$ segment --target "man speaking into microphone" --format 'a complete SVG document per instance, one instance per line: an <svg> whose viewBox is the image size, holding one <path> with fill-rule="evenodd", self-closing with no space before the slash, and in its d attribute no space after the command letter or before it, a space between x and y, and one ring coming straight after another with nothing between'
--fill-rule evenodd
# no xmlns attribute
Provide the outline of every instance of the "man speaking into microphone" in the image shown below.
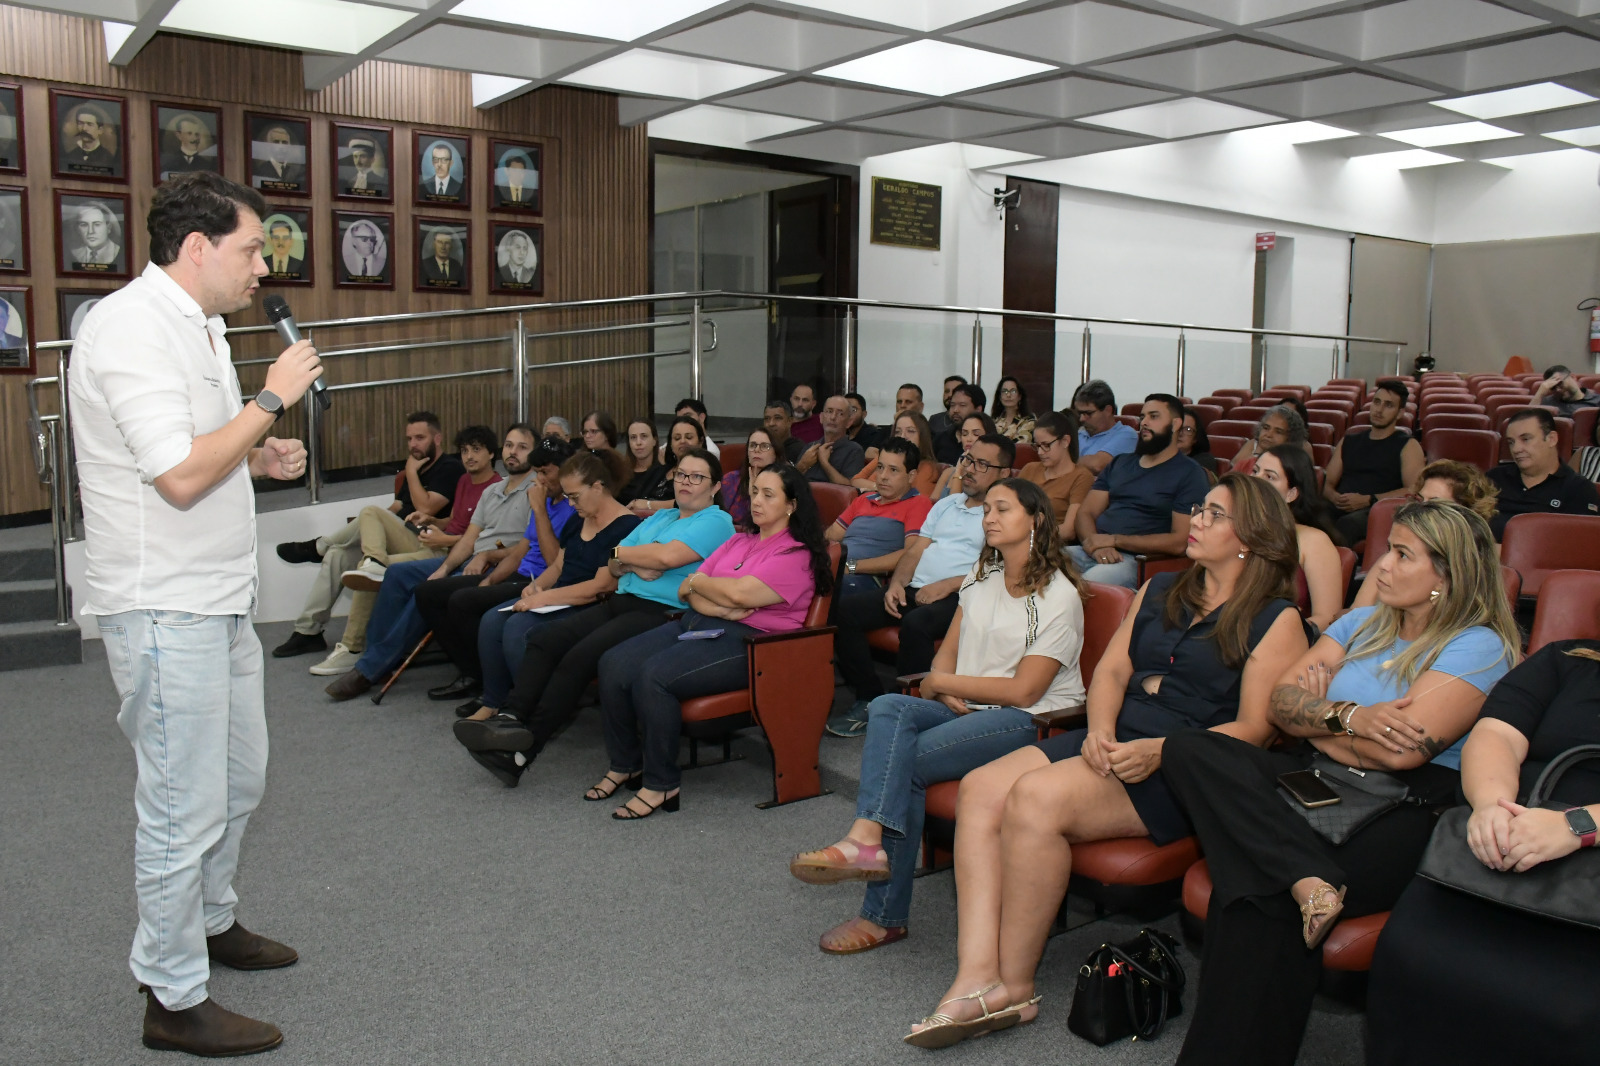
<svg viewBox="0 0 1600 1066"><path fill-rule="evenodd" d="M119 703L118 724L133 746L137 763L135 874L138 920L129 966L147 994L143 1039L146 1046L212 1056L269 1050L283 1040L277 1027L225 1010L207 995L211 963L249 970L289 965L298 959L293 949L247 931L235 918L234 878L243 831L264 790L267 749L261 650L251 619L257 581L253 477L295 480L306 471L301 441L267 436L282 411L300 400L323 371L314 348L307 341L290 345L268 369L262 391L243 403L221 315L247 309L268 269L263 256L265 202L259 193L211 172L176 177L155 190L148 218L150 262L138 278L99 302L80 327L73 350L70 401L87 540L86 613L97 617Z"/></svg>

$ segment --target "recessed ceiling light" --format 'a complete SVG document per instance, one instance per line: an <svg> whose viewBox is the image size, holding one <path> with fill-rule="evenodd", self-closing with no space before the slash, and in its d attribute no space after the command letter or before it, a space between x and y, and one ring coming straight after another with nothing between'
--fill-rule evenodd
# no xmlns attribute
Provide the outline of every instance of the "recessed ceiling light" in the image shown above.
<svg viewBox="0 0 1600 1066"><path fill-rule="evenodd" d="M1166 139L1185 137L1282 122L1280 117L1231 104L1195 97L1159 102L1078 119L1082 123L1104 126Z"/></svg>
<svg viewBox="0 0 1600 1066"><path fill-rule="evenodd" d="M917 40L817 71L816 75L936 96L945 96L1057 69L1051 65L1005 55L967 46L932 40Z"/></svg>
<svg viewBox="0 0 1600 1066"><path fill-rule="evenodd" d="M1545 137L1570 144L1585 147L1600 145L1600 125L1545 133Z"/></svg>
<svg viewBox="0 0 1600 1066"><path fill-rule="evenodd" d="M1355 132L1313 121L1299 121L1246 129L1233 132L1228 136L1275 144L1296 145L1358 136Z"/></svg>
<svg viewBox="0 0 1600 1066"><path fill-rule="evenodd" d="M708 59L699 59L643 49L634 49L582 68L558 80L564 83L645 95L697 99L737 89L778 76L777 71Z"/></svg>
<svg viewBox="0 0 1600 1066"><path fill-rule="evenodd" d="M1481 122L1464 122L1380 133L1380 136L1425 148L1447 145L1470 143L1518 137L1520 134Z"/></svg>
<svg viewBox="0 0 1600 1066"><path fill-rule="evenodd" d="M629 41L680 21L717 5L721 0L609 0L573 3L569 0L462 0L450 14L592 37Z"/></svg>
<svg viewBox="0 0 1600 1066"><path fill-rule="evenodd" d="M1595 97L1552 82L1531 85L1445 100L1430 101L1437 106L1481 119L1490 119L1553 109L1594 101Z"/></svg>
<svg viewBox="0 0 1600 1066"><path fill-rule="evenodd" d="M1418 148L1410 150L1371 154L1354 157L1350 160L1350 164L1387 169L1409 169L1460 162L1459 158Z"/></svg>
<svg viewBox="0 0 1600 1066"><path fill-rule="evenodd" d="M320 53L357 53L415 17L416 12L336 0L274 0L271 20L263 20L255 7L230 0L179 0L159 24L164 29Z"/></svg>

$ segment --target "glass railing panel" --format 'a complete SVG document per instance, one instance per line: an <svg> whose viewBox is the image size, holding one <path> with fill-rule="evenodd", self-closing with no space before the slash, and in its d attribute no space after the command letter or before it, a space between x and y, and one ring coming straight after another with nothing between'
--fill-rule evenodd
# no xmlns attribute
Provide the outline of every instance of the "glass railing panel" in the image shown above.
<svg viewBox="0 0 1600 1066"><path fill-rule="evenodd" d="M1338 347L1338 359L1335 363L1335 342L1305 338L1267 337L1264 341L1265 354L1266 384L1270 387L1281 385L1305 385L1315 389L1333 377L1345 376L1338 372L1342 368L1342 347Z"/></svg>
<svg viewBox="0 0 1600 1066"><path fill-rule="evenodd" d="M1396 374L1396 346L1363 342L1351 342L1349 346L1349 357L1343 377L1363 378L1371 384L1377 377ZM1409 372L1409 358L1401 356L1403 367L1401 373Z"/></svg>
<svg viewBox="0 0 1600 1066"><path fill-rule="evenodd" d="M856 335L856 387L867 401L870 421L877 425L887 421L894 408L895 394L902 383L915 382L924 390L924 414L931 416L942 409L942 380L951 374L971 378L972 318L951 313L871 308L859 308ZM997 379L1000 365L999 329L985 336L985 377L992 366Z"/></svg>
<svg viewBox="0 0 1600 1066"><path fill-rule="evenodd" d="M1170 328L1118 325L1093 325L1092 330L1090 377L1107 382L1111 386L1119 409L1125 404L1138 402L1153 392L1171 393L1175 387L1178 331Z"/></svg>

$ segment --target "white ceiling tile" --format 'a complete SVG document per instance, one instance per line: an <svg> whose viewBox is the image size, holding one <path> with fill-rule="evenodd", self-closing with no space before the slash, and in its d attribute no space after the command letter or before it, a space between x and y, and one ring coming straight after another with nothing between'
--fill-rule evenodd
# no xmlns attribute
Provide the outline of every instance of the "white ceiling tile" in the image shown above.
<svg viewBox="0 0 1600 1066"><path fill-rule="evenodd" d="M694 53L715 58L733 59L757 65L790 70L806 69L903 40L898 34L752 10L747 10L650 42L653 48Z"/></svg>
<svg viewBox="0 0 1600 1066"><path fill-rule="evenodd" d="M1397 60L1383 64L1391 69L1466 91L1490 89L1533 80L1542 80L1600 67L1600 40L1562 32L1439 55Z"/></svg>
<svg viewBox="0 0 1600 1066"><path fill-rule="evenodd" d="M848 162L858 162L870 156L882 155L926 146L937 142L929 138L915 138L886 133L844 129L831 129L770 139L761 142L764 147L783 154Z"/></svg>
<svg viewBox="0 0 1600 1066"><path fill-rule="evenodd" d="M1576 17L1587 17L1600 14L1600 0L1541 0L1545 5L1551 8Z"/></svg>
<svg viewBox="0 0 1600 1066"><path fill-rule="evenodd" d="M1486 141L1501 140L1518 137L1519 133L1481 122L1469 121L1465 122L1455 122L1383 132L1380 136L1416 146L1429 148L1450 145L1460 145Z"/></svg>
<svg viewBox="0 0 1600 1066"><path fill-rule="evenodd" d="M1549 132L1543 135L1553 140L1572 145L1587 147L1600 146L1600 125Z"/></svg>
<svg viewBox="0 0 1600 1066"><path fill-rule="evenodd" d="M1489 161L1549 153L1568 149L1570 145L1537 136L1525 136L1519 138L1459 146L1459 151L1476 160Z"/></svg>
<svg viewBox="0 0 1600 1066"><path fill-rule="evenodd" d="M1195 97L1189 97L1150 104L1081 119L1085 123L1101 125L1158 138L1179 138L1255 126L1282 121L1278 116L1227 103Z"/></svg>
<svg viewBox="0 0 1600 1066"><path fill-rule="evenodd" d="M1037 123L1036 118L950 106L935 106L860 120L856 125L916 136L927 136L946 141L965 141Z"/></svg>
<svg viewBox="0 0 1600 1066"><path fill-rule="evenodd" d="M1429 89L1362 72L1345 72L1309 79L1228 91L1218 95L1242 105L1262 108L1302 118L1313 118L1421 99L1439 94Z"/></svg>
<svg viewBox="0 0 1600 1066"><path fill-rule="evenodd" d="M1061 77L960 97L960 101L975 103L1058 119L1066 119L1123 108L1167 98L1173 94L1158 90L1074 75Z"/></svg>
<svg viewBox="0 0 1600 1066"><path fill-rule="evenodd" d="M603 0L599 2L574 2L570 0L460 0L450 12L452 17L469 18L592 37L628 41L682 21L719 4L723 0Z"/></svg>
<svg viewBox="0 0 1600 1066"><path fill-rule="evenodd" d="M1547 25L1543 20L1479 0L1404 0L1395 4L1272 26L1266 32L1304 45L1337 52L1361 59L1375 59L1531 30Z"/></svg>
<svg viewBox="0 0 1600 1066"><path fill-rule="evenodd" d="M806 79L802 79L756 90L720 100L723 105L825 121L841 121L904 107L919 101L919 97L847 86L838 86Z"/></svg>
<svg viewBox="0 0 1600 1066"><path fill-rule="evenodd" d="M694 140L696 131L708 124L716 124L735 133L736 139L748 142L792 132L816 124L807 120L728 108L715 105L697 105L651 120L649 130L650 136L681 140Z"/></svg>
<svg viewBox="0 0 1600 1066"><path fill-rule="evenodd" d="M415 12L338 0L274 0L272 19L264 20L253 5L213 0L179 0L159 23L163 29L317 53L356 54L416 17Z"/></svg>
<svg viewBox="0 0 1600 1066"><path fill-rule="evenodd" d="M1300 14L1317 9L1343 5L1341 0L1162 0L1166 7L1182 9L1201 16L1243 25Z"/></svg>
<svg viewBox="0 0 1600 1066"><path fill-rule="evenodd" d="M1096 68L1098 72L1185 90L1202 92L1238 85L1281 78L1337 66L1335 61L1239 40L1230 40L1110 63Z"/></svg>
<svg viewBox="0 0 1600 1066"><path fill-rule="evenodd" d="M1137 10L1086 0L1078 3L1017 16L954 32L953 37L1010 51L1063 63L1085 64L1217 32L1203 25Z"/></svg>
<svg viewBox="0 0 1600 1066"><path fill-rule="evenodd" d="M1019 0L788 0L792 6L830 12L854 18L923 31L931 31L987 15L1016 5Z"/></svg>
<svg viewBox="0 0 1600 1066"><path fill-rule="evenodd" d="M778 76L776 71L714 60L693 58L636 48L584 67L561 78L564 83L623 92L698 99L730 91Z"/></svg>
<svg viewBox="0 0 1600 1066"><path fill-rule="evenodd" d="M816 71L819 76L938 96L945 96L1043 73L1053 69L1050 65L976 48L930 39L921 39Z"/></svg>
<svg viewBox="0 0 1600 1066"><path fill-rule="evenodd" d="M615 47L606 43L555 38L538 38L501 32L478 26L436 23L381 53L379 58L414 64L476 71L535 80L544 79Z"/></svg>
<svg viewBox="0 0 1600 1066"><path fill-rule="evenodd" d="M1120 133L1069 126L1056 126L1035 130L1028 130L979 139L980 144L1050 158L1064 158L1120 149L1150 143L1147 139Z"/></svg>
<svg viewBox="0 0 1600 1066"><path fill-rule="evenodd" d="M1432 102L1438 107L1477 118L1494 119L1515 115L1540 112L1590 103L1596 99L1592 96L1553 82L1545 82L1531 85L1456 98L1442 99Z"/></svg>
<svg viewBox="0 0 1600 1066"><path fill-rule="evenodd" d="M629 127L656 119L664 115L689 109L694 106L684 100L676 98L660 98L618 94L618 125Z"/></svg>

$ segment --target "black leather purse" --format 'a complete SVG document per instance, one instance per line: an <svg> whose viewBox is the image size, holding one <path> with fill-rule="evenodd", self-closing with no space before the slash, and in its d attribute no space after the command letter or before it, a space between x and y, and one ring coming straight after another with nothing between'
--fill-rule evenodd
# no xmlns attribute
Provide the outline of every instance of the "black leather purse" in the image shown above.
<svg viewBox="0 0 1600 1066"><path fill-rule="evenodd" d="M1186 979L1173 938L1157 930L1145 928L1132 940L1121 944L1102 944L1091 953L1079 971L1067 1025L1071 1032L1101 1047L1126 1037L1154 1039L1168 1019L1182 1014L1181 996Z"/></svg>
<svg viewBox="0 0 1600 1066"><path fill-rule="evenodd" d="M1419 875L1442 886L1528 914L1600 930L1600 848L1581 849L1558 860L1542 863L1522 873L1492 870L1481 863L1467 844L1467 827L1472 808L1464 806L1451 809L1441 817L1419 867ZM1562 810L1563 806L1546 801L1567 769L1585 760L1600 759L1600 744L1574 746L1550 761L1536 781L1524 806Z"/></svg>
<svg viewBox="0 0 1600 1066"><path fill-rule="evenodd" d="M1376 818L1402 804L1421 802L1411 796L1409 786L1396 776L1380 770L1359 770L1347 767L1319 752L1314 755L1311 768L1340 798L1339 803L1311 808L1305 807L1279 784L1279 795L1322 836L1336 846L1343 844Z"/></svg>

